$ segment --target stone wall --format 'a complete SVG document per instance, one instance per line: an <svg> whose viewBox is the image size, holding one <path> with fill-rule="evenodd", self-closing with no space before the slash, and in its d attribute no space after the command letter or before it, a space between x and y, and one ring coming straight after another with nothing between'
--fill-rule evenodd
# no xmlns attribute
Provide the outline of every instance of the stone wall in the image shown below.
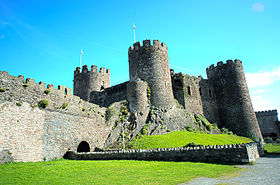
<svg viewBox="0 0 280 185"><path fill-rule="evenodd" d="M61 86L57 90L50 84L47 89L42 81L38 84L32 79L25 80L23 76L15 77L10 75L6 72L0 72L0 153L6 158L8 157L2 153L10 154L14 161L33 161L50 160L56 158L61 158L68 149L76 150L81 141L85 141L89 143L91 152L96 147L102 148L108 135L110 134L112 125L105 121L105 108L100 108L99 106L82 100L78 97L71 94L71 89ZM37 107L38 102L43 99L49 100L49 105L46 109Z"/></svg>
<svg viewBox="0 0 280 185"><path fill-rule="evenodd" d="M126 100L126 92L127 84L130 82L125 82L105 89L104 90L99 92L97 91L93 91L91 92L90 101L91 102L95 104L97 104L103 107L109 107L112 103L119 102L125 100Z"/></svg>
<svg viewBox="0 0 280 185"><path fill-rule="evenodd" d="M261 111L255 112L257 117L258 121L263 137L270 137L275 138L280 136L280 129L277 124L278 120L278 115L277 110L270 110L266 111Z"/></svg>
<svg viewBox="0 0 280 185"><path fill-rule="evenodd" d="M214 87L211 85L207 79L202 79L202 76L197 77L193 76L185 75L181 73L174 74L172 76L172 83L174 96L178 101L188 112L196 114L201 114L205 116L211 123L219 123L218 106L217 108L216 96L214 91Z"/></svg>
<svg viewBox="0 0 280 185"><path fill-rule="evenodd" d="M235 145L219 145L200 147L189 147L169 148L132 150L120 151L91 152L89 153L77 153L73 151L69 151L67 154L67 159L82 160L148 160L171 161L188 161L199 162L222 163L247 163L254 162L259 156L258 150L257 143L247 143L249 144Z"/></svg>

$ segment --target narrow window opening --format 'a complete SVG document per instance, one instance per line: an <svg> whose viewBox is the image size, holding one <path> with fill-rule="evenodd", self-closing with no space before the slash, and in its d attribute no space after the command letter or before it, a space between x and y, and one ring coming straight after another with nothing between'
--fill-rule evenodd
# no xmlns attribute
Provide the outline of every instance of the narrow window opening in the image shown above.
<svg viewBox="0 0 280 185"><path fill-rule="evenodd" d="M212 93L210 88L209 91L209 96L212 97Z"/></svg>
<svg viewBox="0 0 280 185"><path fill-rule="evenodd" d="M188 95L191 95L191 91L190 86L187 87L188 91Z"/></svg>
<svg viewBox="0 0 280 185"><path fill-rule="evenodd" d="M202 95L202 91L200 86L199 91L201 97Z"/></svg>
<svg viewBox="0 0 280 185"><path fill-rule="evenodd" d="M64 94L67 95L68 94L67 89L65 89Z"/></svg>

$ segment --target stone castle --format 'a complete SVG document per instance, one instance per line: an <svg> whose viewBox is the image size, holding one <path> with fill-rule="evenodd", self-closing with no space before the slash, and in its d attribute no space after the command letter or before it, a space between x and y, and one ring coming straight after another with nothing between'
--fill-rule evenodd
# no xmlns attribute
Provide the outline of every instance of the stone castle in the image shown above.
<svg viewBox="0 0 280 185"><path fill-rule="evenodd" d="M61 158L67 150L92 151L96 148L104 148L118 141L124 128L127 141L141 134L161 134L175 130L181 130L187 127L207 130L207 125L203 125L203 120L197 121L199 115L216 124L221 128L224 127L239 135L258 139L262 138L256 115L253 109L242 64L239 60L222 62L218 62L217 66L212 65L206 69L208 79L176 73L169 66L167 46L156 39L151 45L151 40L144 40L142 45L138 42L133 44L128 50L129 62L129 81L110 87L110 69L100 68L99 72L97 66L92 65L90 71L85 64L81 70L78 66L74 72L74 95L71 94L71 89L60 85L56 90L53 85L47 85L43 82L35 83L35 80L21 76L15 77L4 71L0 73L0 158L11 158L16 161L32 161L49 160L55 158ZM47 105L40 106L43 99ZM215 130L208 129L212 134Z"/></svg>

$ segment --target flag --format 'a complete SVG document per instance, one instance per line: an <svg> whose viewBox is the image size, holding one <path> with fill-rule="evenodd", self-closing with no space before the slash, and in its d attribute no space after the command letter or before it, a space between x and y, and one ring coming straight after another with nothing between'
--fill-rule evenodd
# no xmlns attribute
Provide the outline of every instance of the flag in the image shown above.
<svg viewBox="0 0 280 185"><path fill-rule="evenodd" d="M135 31L136 27L133 22L133 28Z"/></svg>
<svg viewBox="0 0 280 185"><path fill-rule="evenodd" d="M81 49L81 55L84 55L83 51Z"/></svg>

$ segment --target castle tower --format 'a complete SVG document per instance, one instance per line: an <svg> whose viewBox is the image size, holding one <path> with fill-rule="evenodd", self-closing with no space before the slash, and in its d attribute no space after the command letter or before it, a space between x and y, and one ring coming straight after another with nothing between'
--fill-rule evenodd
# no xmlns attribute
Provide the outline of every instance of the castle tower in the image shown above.
<svg viewBox="0 0 280 185"><path fill-rule="evenodd" d="M92 64L91 69L89 72L87 65L84 65L81 72L79 67L78 66L74 72L74 95L78 96L82 99L88 101L90 100L90 93L93 91L100 91L106 88L110 87L110 70L108 69L106 70L105 68L101 67L99 71L97 71L97 66L93 65Z"/></svg>
<svg viewBox="0 0 280 185"><path fill-rule="evenodd" d="M128 53L129 57L129 69L130 81L133 81L139 78L142 80L147 82L151 91L151 95L150 99L152 106L161 106L168 107L174 105L174 99L171 82L171 77L169 65L169 61L167 49L166 45L155 39L152 46L150 40L143 40L143 46L138 42L133 44L129 49Z"/></svg>
<svg viewBox="0 0 280 185"><path fill-rule="evenodd" d="M206 69L208 78L210 82L214 86L214 90L216 94L217 101L220 120L219 126L227 128L231 130L235 133L239 135L250 137L254 136L258 139L262 138L262 137L256 116L253 109L248 88L243 67L242 62L238 60L233 61L229 59L224 65L223 62L218 62L216 67L213 65Z"/></svg>

